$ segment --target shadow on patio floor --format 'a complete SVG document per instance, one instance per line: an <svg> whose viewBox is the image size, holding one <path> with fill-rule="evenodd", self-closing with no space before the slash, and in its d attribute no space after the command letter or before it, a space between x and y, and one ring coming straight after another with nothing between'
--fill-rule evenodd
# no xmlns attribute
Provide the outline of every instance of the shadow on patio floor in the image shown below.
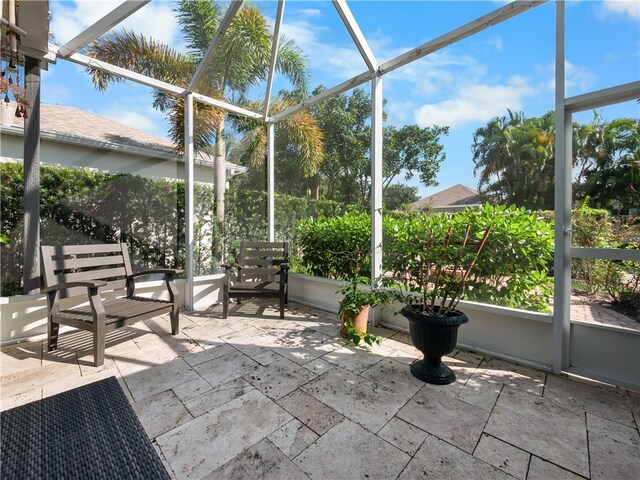
<svg viewBox="0 0 640 480"><path fill-rule="evenodd" d="M221 307L181 314L181 334L171 336L168 318L160 317L108 334L105 366L91 367L90 335L80 332L62 335L59 352L43 353L43 341L2 348L1 398L3 410L110 376L117 377L171 475L180 479L221 478L310 479L397 478L636 478L640 468L640 395L626 390L580 382L464 350L456 350L447 361L458 377L450 386L427 385L410 376L409 364L420 356L405 333L375 329L386 338L381 346L356 348L338 335L336 315L291 303L283 321L269 303L254 301L232 306L227 320L221 320Z"/></svg>

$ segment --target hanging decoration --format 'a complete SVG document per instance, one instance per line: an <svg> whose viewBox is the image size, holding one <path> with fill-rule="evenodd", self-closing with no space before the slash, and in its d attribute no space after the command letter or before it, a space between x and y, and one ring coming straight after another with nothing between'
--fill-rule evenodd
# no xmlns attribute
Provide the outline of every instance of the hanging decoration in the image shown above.
<svg viewBox="0 0 640 480"><path fill-rule="evenodd" d="M4 117L9 117L28 118L28 108L30 104L28 100L26 90L22 82L24 79L24 62L18 52L18 44L19 38L17 33L10 28L6 29L6 42L3 42L1 59L0 64L0 93L3 122L1 123L11 125L13 122L6 122ZM12 25L16 25L16 10L19 5L17 0L8 0L8 22Z"/></svg>

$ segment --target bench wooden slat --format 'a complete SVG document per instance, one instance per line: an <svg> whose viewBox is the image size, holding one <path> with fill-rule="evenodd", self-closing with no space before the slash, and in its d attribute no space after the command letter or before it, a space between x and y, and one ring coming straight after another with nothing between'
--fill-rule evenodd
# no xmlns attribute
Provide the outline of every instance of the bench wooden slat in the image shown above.
<svg viewBox="0 0 640 480"><path fill-rule="evenodd" d="M53 259L53 267L56 271L61 270L87 268L111 265L124 265L124 260L122 254L116 255L72 258Z"/></svg>
<svg viewBox="0 0 640 480"><path fill-rule="evenodd" d="M244 262L245 267L246 266L271 266L275 265L280 262L282 262L282 259L270 259L250 258L246 258ZM276 263L273 262L278 262Z"/></svg>
<svg viewBox="0 0 640 480"><path fill-rule="evenodd" d="M244 250L244 258L250 257L251 258L256 257L260 258L261 257L277 258L282 259L284 258L282 250Z"/></svg>
<svg viewBox="0 0 640 480"><path fill-rule="evenodd" d="M64 283L77 281L96 280L109 279L117 277L122 277L126 276L126 271L124 267L120 267L116 268L111 268L88 270L79 272L67 273L56 275L56 283Z"/></svg>
<svg viewBox="0 0 640 480"><path fill-rule="evenodd" d="M278 268L242 268L242 277L267 276L271 276L276 274L281 270Z"/></svg>
<svg viewBox="0 0 640 480"><path fill-rule="evenodd" d="M51 255L55 256L66 255L89 254L116 252L120 252L122 247L118 243L114 244L100 244L78 245L42 246L50 249Z"/></svg>
<svg viewBox="0 0 640 480"><path fill-rule="evenodd" d="M272 242L250 241L244 241L243 243L246 248L264 248L284 250L286 247L286 242Z"/></svg>

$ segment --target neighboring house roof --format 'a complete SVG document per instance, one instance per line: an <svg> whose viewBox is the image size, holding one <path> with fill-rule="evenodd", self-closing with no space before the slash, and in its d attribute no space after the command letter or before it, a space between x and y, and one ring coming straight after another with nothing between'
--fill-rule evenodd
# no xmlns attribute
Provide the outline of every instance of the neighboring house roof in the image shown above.
<svg viewBox="0 0 640 480"><path fill-rule="evenodd" d="M175 155L172 142L167 139L134 128L113 120L76 107L41 104L41 137L68 143L87 144L110 150L125 150L129 152L155 156L161 158L183 160ZM196 162L203 165L213 165L213 156L206 154L197 154ZM227 162L227 169L235 173L246 171L244 167ZM15 127L10 130L22 130L23 119L16 119Z"/></svg>
<svg viewBox="0 0 640 480"><path fill-rule="evenodd" d="M468 206L482 206L482 200L478 191L472 188L459 184L453 186L429 196L423 198L415 202L410 205L410 210L415 211L430 208L436 210L444 210L461 209Z"/></svg>

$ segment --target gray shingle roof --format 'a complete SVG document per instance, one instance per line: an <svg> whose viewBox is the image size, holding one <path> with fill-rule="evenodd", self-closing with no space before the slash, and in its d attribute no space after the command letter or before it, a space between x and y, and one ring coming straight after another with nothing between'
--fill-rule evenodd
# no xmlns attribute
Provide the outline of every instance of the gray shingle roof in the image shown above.
<svg viewBox="0 0 640 480"><path fill-rule="evenodd" d="M444 209L448 207L465 206L473 205L478 206L482 204L482 199L478 191L470 187L465 186L461 184L458 184L429 196L423 198L411 204L410 210L419 210L427 208Z"/></svg>
<svg viewBox="0 0 640 480"><path fill-rule="evenodd" d="M43 104L41 108L41 131L83 138L99 142L121 145L160 151L167 153L173 153L173 145L169 140L162 138L115 121L75 107Z"/></svg>

